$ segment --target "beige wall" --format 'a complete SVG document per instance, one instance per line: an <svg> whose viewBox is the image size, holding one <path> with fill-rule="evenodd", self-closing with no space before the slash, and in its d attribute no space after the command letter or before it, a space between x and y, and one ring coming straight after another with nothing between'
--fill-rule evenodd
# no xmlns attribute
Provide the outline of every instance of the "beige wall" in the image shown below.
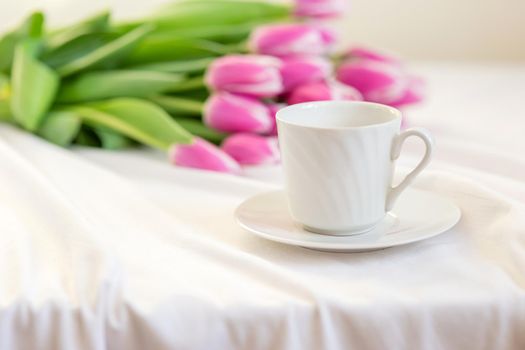
<svg viewBox="0 0 525 350"><path fill-rule="evenodd" d="M408 58L438 60L483 60L525 61L525 0L351 0L348 18L340 23L342 31L349 42L365 43L388 48L399 53Z"/></svg>
<svg viewBox="0 0 525 350"><path fill-rule="evenodd" d="M349 15L343 20L339 21L338 26L348 43L361 43L386 48L399 53L406 58L417 60L525 61L525 0L349 0ZM0 0L0 31L11 25L31 9L38 8L46 9L54 23L77 19L92 11L103 8L117 8L120 17L140 13L153 5L168 0Z"/></svg>

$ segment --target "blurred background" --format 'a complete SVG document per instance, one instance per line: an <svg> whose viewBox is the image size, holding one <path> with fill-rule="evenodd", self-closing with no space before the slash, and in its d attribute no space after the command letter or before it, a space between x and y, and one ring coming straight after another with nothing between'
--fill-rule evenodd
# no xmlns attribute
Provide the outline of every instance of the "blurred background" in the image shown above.
<svg viewBox="0 0 525 350"><path fill-rule="evenodd" d="M405 0L401 1L383 0L350 0L347 17L338 23L338 29L345 33L343 37L347 43L361 43L390 50L410 60L441 61L475 61L486 62L495 61L514 62L525 61L525 0ZM91 12L106 8L116 9L116 18L126 18L142 15L156 4L164 3L168 0L131 1L127 0L17 0L3 3L0 8L0 32L17 24L19 20L31 10L44 9L51 23L60 24L74 21L87 15Z"/></svg>

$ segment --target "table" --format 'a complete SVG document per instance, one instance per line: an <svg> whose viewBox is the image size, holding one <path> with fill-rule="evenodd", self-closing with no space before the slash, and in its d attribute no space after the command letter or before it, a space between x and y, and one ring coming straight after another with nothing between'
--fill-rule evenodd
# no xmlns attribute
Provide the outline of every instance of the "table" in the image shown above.
<svg viewBox="0 0 525 350"><path fill-rule="evenodd" d="M251 236L235 225L232 212L245 197L281 186L280 167L250 168L245 178L171 167L157 152L142 150L112 152L81 148L69 152L8 126L0 125L0 349L453 349L525 349L525 172L525 66L438 64L419 64L415 66L428 80L430 97L425 105L406 111L410 124L429 128L436 139L436 155L430 168L416 181L415 187L436 191L453 199L462 208L463 216L457 227L438 237L410 245L375 252L355 254L326 253L282 245ZM399 170L400 174L418 160L419 144L407 143Z"/></svg>

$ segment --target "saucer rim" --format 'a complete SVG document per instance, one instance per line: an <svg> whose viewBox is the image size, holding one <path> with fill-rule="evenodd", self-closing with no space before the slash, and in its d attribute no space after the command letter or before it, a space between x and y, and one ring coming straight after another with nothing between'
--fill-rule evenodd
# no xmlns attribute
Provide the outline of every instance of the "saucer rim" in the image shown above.
<svg viewBox="0 0 525 350"><path fill-rule="evenodd" d="M454 213L450 215L450 219L443 223L437 228L433 228L429 233L423 234L424 229L420 229L422 234L414 237L399 241L395 241L390 243L381 242L371 243L353 243L349 240L369 234L371 232L367 232L358 235L342 236L328 236L333 242L322 242L300 241L296 239L273 235L265 232L254 229L242 222L239 213L242 208L248 201L253 200L257 197L273 194L279 194L284 193L284 190L275 190L262 192L245 199L236 209L234 213L235 220L240 227L252 234L268 240L288 245L298 246L311 249L323 249L335 251L341 251L345 250L352 251L362 251L375 250L399 246L413 243L435 237L448 231L458 223L462 215L460 208L448 197L441 195L429 190L413 188L408 188L405 192L418 192L433 196L446 203L453 209ZM320 234L308 231L296 223L297 227L305 234L310 235L318 235ZM395 206L390 212L395 213ZM338 240L342 242L334 242Z"/></svg>

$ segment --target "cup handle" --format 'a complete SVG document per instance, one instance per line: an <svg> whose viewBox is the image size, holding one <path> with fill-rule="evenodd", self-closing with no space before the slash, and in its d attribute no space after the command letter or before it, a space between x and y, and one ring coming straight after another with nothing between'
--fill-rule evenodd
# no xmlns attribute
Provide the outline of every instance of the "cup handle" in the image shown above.
<svg viewBox="0 0 525 350"><path fill-rule="evenodd" d="M390 188L387 196L386 205L386 212L392 209L395 202L401 193L411 184L414 179L428 164L432 156L433 146L433 141L429 132L423 128L411 128L402 132L396 136L393 142L391 150L391 160L394 161L399 158L404 141L411 136L416 136L423 140L425 144L425 154L415 169L410 172L402 181L402 182L395 187Z"/></svg>

